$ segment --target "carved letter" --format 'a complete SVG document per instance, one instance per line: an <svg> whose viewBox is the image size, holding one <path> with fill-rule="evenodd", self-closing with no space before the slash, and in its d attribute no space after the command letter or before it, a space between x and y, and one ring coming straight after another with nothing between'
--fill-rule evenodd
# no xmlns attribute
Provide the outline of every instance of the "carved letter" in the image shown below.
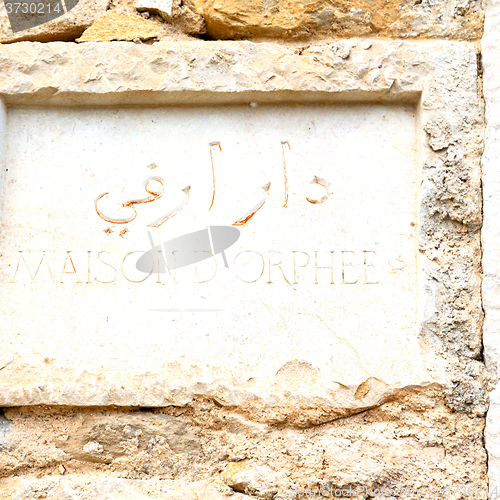
<svg viewBox="0 0 500 500"><path fill-rule="evenodd" d="M63 283L63 280L64 274L74 274L76 277L78 282L81 283L81 281L78 276L74 263L72 259L70 251L67 251L67 254L62 271L60 281L60 283ZM69 258L71 265L71 266L73 270L68 272L64 270L66 270L66 266L68 259Z"/></svg>
<svg viewBox="0 0 500 500"><path fill-rule="evenodd" d="M288 146L288 149L291 150L290 144L286 141L281 141L282 146L283 166L284 188L285 195L284 200L283 208L287 207L288 199L288 182L287 171L285 155L286 146Z"/></svg>
<svg viewBox="0 0 500 500"><path fill-rule="evenodd" d="M158 267L158 281L155 283L162 283L160 278L161 268L162 263L167 271L174 281L176 284L176 270L174 266L174 270L173 275L169 268L164 256L163 257L163 252L162 250L158 250L158 254L162 255L161 256L162 262L160 260L160 256L158 256L158 261L157 259ZM174 258L174 265L176 261L175 259L175 255L176 251L175 250L172 254Z"/></svg>
<svg viewBox="0 0 500 500"><path fill-rule="evenodd" d="M354 267L354 264L351 262L346 262L346 254L353 254L355 257L355 252L351 251L342 251L342 280L343 284L356 284L359 280L359 278L354 281L346 281L346 268L349 267Z"/></svg>
<svg viewBox="0 0 500 500"><path fill-rule="evenodd" d="M184 193L185 197L184 201L183 201L171 210L165 214L160 217L156 220L148 225L148 227L159 227L168 220L176 215L185 207L189 200L191 186L187 185L182 191Z"/></svg>
<svg viewBox="0 0 500 500"><path fill-rule="evenodd" d="M104 214L102 212L98 207L98 204L100 200L109 194L109 192L105 192L99 196L95 201L95 209L97 213L101 218L107 222L115 224L125 224L133 221L137 217L137 213L134 207L130 206L132 208L133 214L129 217L125 219L120 219L111 217ZM122 203L122 207L124 206ZM109 232L106 233L109 234Z"/></svg>
<svg viewBox="0 0 500 500"><path fill-rule="evenodd" d="M232 265L233 271L234 273L237 278L246 283L253 283L257 281L262 277L265 267L265 262L264 258L259 252L253 251L243 251L236 255L236 256L233 261L233 267ZM236 274L236 266L235 266L237 258L244 253L254 253L258 255L259 255L262 260L262 268L260 273L258 277L254 280L252 280L248 281L241 278Z"/></svg>
<svg viewBox="0 0 500 500"><path fill-rule="evenodd" d="M210 211L214 203L215 197L215 187L216 183L215 170L213 153L213 149L214 147L218 147L220 152L221 150L221 144L218 142L212 142L214 143L210 143L210 152L212 171L213 188L212 193L212 198L210 208L209 206L209 211Z"/></svg>
<svg viewBox="0 0 500 500"><path fill-rule="evenodd" d="M294 269L294 283L292 284L298 284L297 279L297 267L301 267L303 268L307 266L310 262L310 257L306 252L298 251L292 251L293 255ZM297 266L296 260L294 255L298 253L300 253L307 256L307 260L306 264L299 266Z"/></svg>
<svg viewBox="0 0 500 500"><path fill-rule="evenodd" d="M251 209L242 217L238 219L235 223L231 224L234 226L246 226L247 224L263 206L266 202L268 197L271 183L269 182L261 188L265 191L265 197L261 199L259 203L258 203Z"/></svg>
<svg viewBox="0 0 500 500"><path fill-rule="evenodd" d="M368 276L368 269L366 268L372 267L374 273L375 268L375 264L371 262L368 262L367 258L367 254L373 254L375 258L377 256L375 251L363 251L364 257L364 270L365 284L376 284L380 283L380 280L376 281L369 281ZM372 280L375 276L371 276Z"/></svg>
<svg viewBox="0 0 500 500"><path fill-rule="evenodd" d="M127 253L123 259L122 262L121 268L123 276L129 281L133 283L140 283L146 280L153 273L154 267L154 259L149 252L133 251L128 253ZM151 258L152 263L151 270L147 276L141 280L136 281L134 280L129 279L125 274L124 269L124 265L125 261L129 256L133 254L134 253L143 253L141 254L147 253Z"/></svg>
<svg viewBox="0 0 500 500"><path fill-rule="evenodd" d="M313 204L320 204L325 202L329 197L330 196L331 184L329 183L324 179L314 176L312 183L312 184L316 184L320 185L325 188L326 194L321 197L317 199L306 197L307 201Z"/></svg>
<svg viewBox="0 0 500 500"><path fill-rule="evenodd" d="M91 280L91 251L87 251L88 253L88 279L87 284L89 284Z"/></svg>
<svg viewBox="0 0 500 500"><path fill-rule="evenodd" d="M99 251L98 257L99 261L106 265L110 267L115 271L115 275L113 279L110 281L102 281L96 278L94 280L100 283L111 283L115 281L117 276L117 272L115 268L111 265L103 261L100 257L102 253L106 253L109 254L109 252L105 251L101 251L100 253Z"/></svg>
<svg viewBox="0 0 500 500"><path fill-rule="evenodd" d="M32 282L35 281L42 264L45 259L46 261L47 267L51 279L53 283L54 281L49 265L48 260L46 260L46 257L45 252L43 252L43 255L41 260L33 277L32 275L22 253L24 251L19 251L20 255L16 270L13 278L13 282L15 282L15 280L21 261L21 259L24 263L28 272Z"/></svg>
<svg viewBox="0 0 500 500"><path fill-rule="evenodd" d="M329 284L334 284L334 270L333 259L334 251L330 251L331 255L331 265L329 266L318 266L318 251L316 251L315 254L315 284L319 284L318 281L318 269L330 269L331 273L331 283Z"/></svg>
<svg viewBox="0 0 500 500"><path fill-rule="evenodd" d="M287 284L291 285L289 281L287 279L282 268L281 269L282 260L282 256L281 252L275 251L269 251L269 279L268 284L272 284L271 275L271 269L273 266L277 266L281 271L284 278L287 283ZM273 253L277 253L281 256L281 260L277 263L272 263L271 260L271 254Z"/></svg>
<svg viewBox="0 0 500 500"><path fill-rule="evenodd" d="M99 201L110 193L106 192L99 196L95 201L95 210L100 217L107 222L117 224L123 224L131 222L137 217L137 212L133 205L148 203L155 201L163 196L164 191L163 178L156 176L154 176L147 179L144 184L145 190L150 196L141 199L131 200L121 204L123 208L132 208L133 212L127 219L119 219L105 215L98 207ZM148 186L153 180L159 183L161 187L159 193L153 190ZM106 234L110 234L111 230L106 230Z"/></svg>
<svg viewBox="0 0 500 500"><path fill-rule="evenodd" d="M212 253L207 251L195 251L195 253L206 253L212 256L215 263L215 268L214 273L212 277L206 280L202 281L198 281L198 263L195 263L195 282L198 283L205 283L211 280L216 276L217 270L217 262L214 255L213 257Z"/></svg>

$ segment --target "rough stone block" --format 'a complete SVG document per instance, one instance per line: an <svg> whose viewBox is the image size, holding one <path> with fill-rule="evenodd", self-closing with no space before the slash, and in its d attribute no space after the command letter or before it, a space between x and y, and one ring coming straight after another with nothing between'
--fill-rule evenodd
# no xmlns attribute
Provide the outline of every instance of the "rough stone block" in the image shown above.
<svg viewBox="0 0 500 500"><path fill-rule="evenodd" d="M227 39L257 37L309 37L316 34L326 33L336 36L346 37L372 34L377 35L401 37L446 37L472 40L480 37L482 32L483 13L481 2L474 0L460 0L452 1L444 0L415 2L411 0L360 0L356 1L278 0L271 1L257 0L185 0L184 3L194 12L202 16L206 22L207 34L215 39Z"/></svg>
<svg viewBox="0 0 500 500"><path fill-rule="evenodd" d="M126 15L117 13L113 11L108 11L97 19L94 24L85 31L80 38L75 41L80 42L96 42L111 41L115 40L120 41L133 41L146 40L158 37L161 30L158 24L135 15Z"/></svg>
<svg viewBox="0 0 500 500"><path fill-rule="evenodd" d="M254 498L335 498L335 491L345 490L344 498L365 499L377 490L385 489L382 498L401 498L416 496L426 499L451 497L449 488L468 492L466 497L486 499L486 455L482 442L484 419L453 411L443 405L441 389L428 387L399 393L393 401L357 415L298 428L292 424L268 425L257 422L254 415L241 416L240 407L228 408L203 399L187 406L141 411L111 409L12 408L5 411L7 445L0 448L0 498L32 499L36 494L49 500L141 498L191 500L196 497L211 500ZM173 445L180 432L196 436L194 452L187 438L179 449Z"/></svg>

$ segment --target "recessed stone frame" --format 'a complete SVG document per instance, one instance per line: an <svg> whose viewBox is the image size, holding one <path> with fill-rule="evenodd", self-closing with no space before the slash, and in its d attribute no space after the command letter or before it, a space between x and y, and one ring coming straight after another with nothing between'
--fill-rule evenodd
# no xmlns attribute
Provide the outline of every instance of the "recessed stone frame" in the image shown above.
<svg viewBox="0 0 500 500"><path fill-rule="evenodd" d="M484 415L487 407L487 376L482 362L481 251L480 241L481 213L480 165L484 124L475 48L472 44L456 42L392 42L362 40L298 47L288 47L265 43L235 42L164 42L148 45L112 42L80 45L61 43L20 43L0 47L0 72L10 77L0 80L0 96L7 109L11 106L116 106L220 105L260 103L355 103L412 104L417 108L421 142L421 170L419 240L419 319L420 341L428 355L430 378L414 385L441 387L447 404L451 409L471 415ZM222 404L246 406L263 415L271 415L279 409L310 408L314 422L328 421L334 417L358 412L397 397L399 391L410 388L392 387L379 380L368 379L363 387L349 388L338 397L317 397L313 394L265 397L239 388L216 386L167 387L161 380L138 380L125 388L97 376L82 380L66 379L65 387L56 387L49 378L39 384L40 368L14 354L0 371L0 406L36 405L40 404L86 406L161 406L186 404L198 395L214 398ZM2 109L1 137L5 137L6 112Z"/></svg>

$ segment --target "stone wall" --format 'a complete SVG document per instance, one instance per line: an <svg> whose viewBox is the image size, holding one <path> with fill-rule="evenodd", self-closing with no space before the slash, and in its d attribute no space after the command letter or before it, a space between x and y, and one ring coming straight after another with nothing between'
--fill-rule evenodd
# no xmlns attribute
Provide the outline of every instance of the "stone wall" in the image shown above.
<svg viewBox="0 0 500 500"><path fill-rule="evenodd" d="M5 6L0 7L0 33L2 42L31 41L71 41L79 37L85 29L93 25L82 41L92 41L141 39L152 40L176 39L192 36L218 40L250 39L309 40L346 38L361 36L373 36L387 38L435 38L473 41L481 39L484 14L480 0L434 0L430 1L382 0L352 2L346 1L309 1L303 2L279 0L273 2L236 0L232 1L181 0L81 0L75 8L60 17L41 26L15 33L11 31ZM149 22L139 19L140 12Z"/></svg>
<svg viewBox="0 0 500 500"><path fill-rule="evenodd" d="M389 498L489 498L500 488L497 369L497 199L498 0L376 1L82 0L71 9L45 24L13 33L4 2L0 2L0 159L2 176L0 404L0 499L291 499L345 497L358 500ZM254 281L223 277L168 287L159 261L143 281L128 279L124 261L101 260L101 254L127 256L174 236L211 224L205 213L224 219L230 205L243 208L224 223L241 227L241 248L226 252L236 277L238 251L262 255L262 274ZM177 184L167 194L179 202L168 230L145 230L149 219L141 218L144 191L128 191L127 183L144 178L149 203L162 196L170 174ZM138 217L125 227L120 218L103 216L97 206L118 187ZM161 308L166 296L177 309L156 317L148 307ZM213 308L227 307L231 313L199 314L208 298ZM115 280L106 281L103 265L116 270ZM161 195L147 186L154 180L162 185ZM197 294L193 311L181 309ZM221 206L221 192L231 203ZM242 213L262 198L250 214Z"/></svg>

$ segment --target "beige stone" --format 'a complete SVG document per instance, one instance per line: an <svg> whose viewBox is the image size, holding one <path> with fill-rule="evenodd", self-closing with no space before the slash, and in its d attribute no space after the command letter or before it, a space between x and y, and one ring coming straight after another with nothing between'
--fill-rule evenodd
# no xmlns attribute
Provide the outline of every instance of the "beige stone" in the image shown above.
<svg viewBox="0 0 500 500"><path fill-rule="evenodd" d="M195 11L185 2L178 0L173 1L173 25L188 35L202 35L208 33L203 15Z"/></svg>
<svg viewBox="0 0 500 500"><path fill-rule="evenodd" d="M193 12L185 3L178 0L139 0L135 5L136 10L149 16L153 19L160 19L170 23L174 31L180 33L187 35L198 35L206 33L205 21L201 15ZM129 4L125 3L116 6L116 9L125 13L131 10ZM163 38L168 39L173 39L174 33L167 32Z"/></svg>
<svg viewBox="0 0 500 500"><path fill-rule="evenodd" d="M5 417L0 417L0 499L33 500L35 491L48 500L90 499L95 500L149 499L176 500L230 500L257 498L308 498L306 491L323 489L324 495L309 498L336 498L329 488L352 488L355 493L344 497L359 500L369 498L368 491L386 487L387 494L377 498L454 498L446 492L446 487L469 488L469 494L463 497L486 500L486 455L482 442L484 418L467 416L447 408L437 387L400 392L391 402L348 418L338 418L300 428L291 423L282 422L278 425L261 424L257 413L242 416L239 408L222 407L209 400L200 400L187 406L141 411L108 409L22 408L5 409ZM408 489L420 488L419 495L409 496ZM59 471L60 463L67 469L62 478ZM258 434L248 430L259 427ZM195 440L194 454L190 438ZM241 422L236 428L231 424L236 421Z"/></svg>
<svg viewBox="0 0 500 500"><path fill-rule="evenodd" d="M100 500L220 500L253 500L249 496L241 494L233 494L229 497L206 482L171 481L154 479L150 480L134 480L116 477L107 478L100 475L89 476L83 474L64 479L49 478L38 480L21 478L0 482L0 493L5 499L28 500L41 498L48 500Z"/></svg>
<svg viewBox="0 0 500 500"><path fill-rule="evenodd" d="M122 41L147 40L158 37L161 31L160 27L155 23L136 15L125 15L117 13L113 11L108 11L96 20L94 24L84 32L82 36L75 41L80 42L85 42Z"/></svg>
<svg viewBox="0 0 500 500"><path fill-rule="evenodd" d="M109 4L109 0L80 0L76 6L64 15L42 25L19 32L13 33L11 29L4 2L0 2L0 43L7 43L23 41L37 41L41 42L60 41L72 41L83 33L83 31L93 24L96 19L105 12Z"/></svg>
<svg viewBox="0 0 500 500"><path fill-rule="evenodd" d="M149 450L156 445L162 445L167 447L175 453L185 453L189 455L198 456L202 454L200 437L187 427L185 421L166 415L157 415L143 414L129 415L125 414L97 420L89 419L84 421L78 431L67 438L57 442L57 447L65 451L69 457L87 462L110 463L117 458L126 455L128 450L127 441L134 444L134 449L145 451Z"/></svg>
<svg viewBox="0 0 500 500"><path fill-rule="evenodd" d="M128 15L133 15L137 14L136 3L137 5L138 0L111 0L110 2L109 9L118 13Z"/></svg>
<svg viewBox="0 0 500 500"><path fill-rule="evenodd" d="M483 12L479 1L457 2L444 0L416 2L409 0L358 0L354 2L348 0L332 1L304 0L276 0L270 1L258 0L185 0L184 4L205 19L208 36L217 39L227 39L257 37L309 37L315 34L326 33L344 37L372 34L386 36L413 37L440 37L459 38L471 40L480 37L482 29Z"/></svg>
<svg viewBox="0 0 500 500"><path fill-rule="evenodd" d="M278 491L278 484L283 481L275 471L267 466L259 465L255 462L247 459L236 462L232 462L227 465L222 477L224 482L235 491L243 493L267 500L272 500Z"/></svg>
<svg viewBox="0 0 500 500"><path fill-rule="evenodd" d="M155 13L161 15L164 20L170 22L172 19L172 0L138 0L135 6L137 11L141 12L145 11Z"/></svg>

